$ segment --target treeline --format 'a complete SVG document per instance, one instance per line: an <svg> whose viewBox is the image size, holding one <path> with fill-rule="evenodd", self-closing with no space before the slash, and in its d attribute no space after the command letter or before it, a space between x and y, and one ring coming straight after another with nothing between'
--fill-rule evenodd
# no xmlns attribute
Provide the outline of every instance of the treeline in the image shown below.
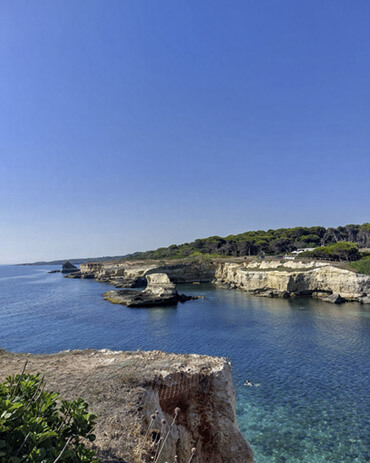
<svg viewBox="0 0 370 463"><path fill-rule="evenodd" d="M319 259L350 262L351 261L356 261L362 257L362 255L359 251L358 244L351 242L342 241L337 243L331 244L324 246L317 247L311 251L307 251L300 254L300 257L311 257Z"/></svg>
<svg viewBox="0 0 370 463"><path fill-rule="evenodd" d="M226 237L213 236L208 238L198 239L193 242L165 247L150 251L133 253L125 258L131 259L154 259L183 258L201 256L231 256L235 257L242 256L250 256L263 254L270 255L278 255L292 252L301 248L315 248L341 242L349 242L354 243L360 247L370 247L370 223L365 223L361 225L350 225L334 228L327 228L319 226L307 227L284 228L264 231L251 231L236 235L230 235Z"/></svg>

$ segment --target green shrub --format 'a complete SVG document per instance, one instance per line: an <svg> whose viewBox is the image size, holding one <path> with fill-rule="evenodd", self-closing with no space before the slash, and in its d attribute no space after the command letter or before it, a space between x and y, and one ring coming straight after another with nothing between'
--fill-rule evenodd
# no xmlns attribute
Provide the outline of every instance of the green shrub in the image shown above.
<svg viewBox="0 0 370 463"><path fill-rule="evenodd" d="M84 446L84 437L90 441L96 440L92 431L97 417L88 411L88 406L82 398L72 401L62 400L57 393L44 390L44 383L39 375L22 374L7 378L5 382L0 384L0 463L52 463L57 459L58 463L93 463L98 462L93 451Z"/></svg>
<svg viewBox="0 0 370 463"><path fill-rule="evenodd" d="M355 269L358 272L364 274L370 275L370 256L366 256L368 257L364 257L357 261L353 262L350 263L351 267Z"/></svg>
<svg viewBox="0 0 370 463"><path fill-rule="evenodd" d="M311 257L331 260L344 261L350 261L359 260L360 256L358 245L354 243L341 241L337 243L319 247L315 248L314 250L301 253L300 257Z"/></svg>

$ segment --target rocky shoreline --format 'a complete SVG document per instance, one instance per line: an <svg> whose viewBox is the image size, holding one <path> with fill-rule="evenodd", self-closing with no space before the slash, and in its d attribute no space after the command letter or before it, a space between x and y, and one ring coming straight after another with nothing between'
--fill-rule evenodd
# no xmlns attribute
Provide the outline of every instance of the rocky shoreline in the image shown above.
<svg viewBox="0 0 370 463"><path fill-rule="evenodd" d="M101 262L81 264L80 271L69 274L67 278L90 278L103 282L107 282L118 288L131 288L144 287L147 283L147 278L154 274L166 274L172 284L193 283L213 283L227 288L244 290L256 296L289 298L294 297L311 297L318 298L326 302L339 303L350 301L355 301L366 304L370 303L370 277L342 267L336 263L310 260L260 259L244 259L201 261L143 261ZM125 303L123 299L119 302L119 298L129 299L127 294L116 291L111 291L105 297L113 302ZM142 296L131 294L134 303L135 298L145 296L142 292ZM150 294L149 290L146 295Z"/></svg>
<svg viewBox="0 0 370 463"><path fill-rule="evenodd" d="M64 399L84 398L89 403L89 409L98 415L97 425L95 429L96 439L93 445L102 463L115 462L151 462L156 450L155 441L169 433L158 463L173 462L176 454L180 463L187 463L194 447L197 463L253 463L253 451L238 429L235 410L235 394L232 382L230 363L226 359L207 356L172 354L157 351L143 352L129 352L102 350L85 350L81 351L65 351L57 354L45 355L18 354L0 351L0 382L10 375L21 373L27 359L27 373L40 373L45 376L46 388L60 393ZM174 421L174 411L180 409Z"/></svg>

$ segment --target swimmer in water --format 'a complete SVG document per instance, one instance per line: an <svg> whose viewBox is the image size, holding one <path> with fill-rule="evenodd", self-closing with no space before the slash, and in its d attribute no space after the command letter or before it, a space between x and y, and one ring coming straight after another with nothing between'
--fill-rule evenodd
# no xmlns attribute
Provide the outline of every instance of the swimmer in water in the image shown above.
<svg viewBox="0 0 370 463"><path fill-rule="evenodd" d="M254 384L247 379L244 384L244 386L254 387L258 387L262 384L258 383Z"/></svg>

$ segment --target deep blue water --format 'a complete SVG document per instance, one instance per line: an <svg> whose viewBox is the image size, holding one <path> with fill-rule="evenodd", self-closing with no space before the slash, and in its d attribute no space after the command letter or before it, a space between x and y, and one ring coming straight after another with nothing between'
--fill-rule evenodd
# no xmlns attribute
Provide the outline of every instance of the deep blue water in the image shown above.
<svg viewBox="0 0 370 463"><path fill-rule="evenodd" d="M307 299L293 301L252 297L240 291L217 289L211 286L183 286L180 290L188 294L203 294L207 298L181 304L176 308L130 309L104 301L102 295L111 286L89 280L65 280L61 274L47 274L48 270L57 267L0 266L0 347L11 351L39 353L81 348L104 348L128 350L151 349L227 356L232 360L235 384L237 389L237 410L239 425L255 451L257 463L362 463L370 461L370 308L355 303L338 306ZM261 386L255 387L243 387L246 378Z"/></svg>

